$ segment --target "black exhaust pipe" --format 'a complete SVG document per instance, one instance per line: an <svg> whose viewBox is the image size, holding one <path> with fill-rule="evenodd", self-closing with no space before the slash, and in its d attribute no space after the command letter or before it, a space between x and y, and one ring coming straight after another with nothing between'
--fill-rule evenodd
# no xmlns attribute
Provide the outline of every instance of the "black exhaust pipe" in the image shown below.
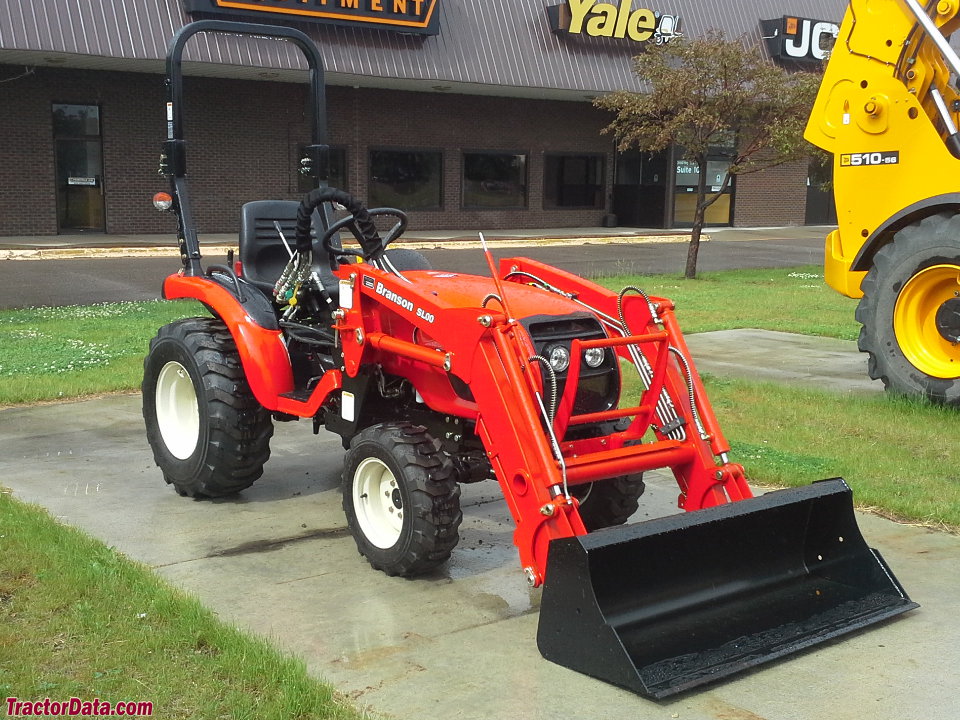
<svg viewBox="0 0 960 720"><path fill-rule="evenodd" d="M850 487L839 477L797 489L772 492L753 499L551 542L538 629L538 645L544 658L651 698L661 699L858 630L918 607L910 600L879 554L867 546L856 523Z"/></svg>

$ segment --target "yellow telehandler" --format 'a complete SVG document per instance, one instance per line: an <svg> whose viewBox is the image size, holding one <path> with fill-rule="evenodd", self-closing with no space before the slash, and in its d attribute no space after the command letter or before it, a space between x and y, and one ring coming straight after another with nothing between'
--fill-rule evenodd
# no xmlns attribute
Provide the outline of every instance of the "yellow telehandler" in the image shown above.
<svg viewBox="0 0 960 720"><path fill-rule="evenodd" d="M960 98L953 81L960 72L960 59L947 40L960 23L959 0L934 0L923 6L915 0L853 0L849 3L806 129L806 140L834 155L834 185L839 227L826 238L825 280L832 288L852 298L862 298L855 314L861 328L858 347L869 354L869 376L882 380L888 391L927 398L938 403L960 405L960 179Z"/></svg>

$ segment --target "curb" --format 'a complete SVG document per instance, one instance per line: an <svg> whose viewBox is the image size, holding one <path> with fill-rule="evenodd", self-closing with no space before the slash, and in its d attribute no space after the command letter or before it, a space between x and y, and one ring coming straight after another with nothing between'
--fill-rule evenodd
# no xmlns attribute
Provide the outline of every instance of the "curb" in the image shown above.
<svg viewBox="0 0 960 720"><path fill-rule="evenodd" d="M0 250L0 260L58 260L84 258L95 259L159 257L179 257L178 247L172 246L133 247L15 248ZM544 238L507 238L486 240L489 248L543 247L573 245L647 244L687 243L691 239L689 234L666 234L662 235ZM479 240L411 240L398 243L397 247L419 250L466 249L476 249L481 247ZM229 250L236 250L236 245L200 245L203 255L226 255ZM710 241L710 234L701 235L701 242Z"/></svg>

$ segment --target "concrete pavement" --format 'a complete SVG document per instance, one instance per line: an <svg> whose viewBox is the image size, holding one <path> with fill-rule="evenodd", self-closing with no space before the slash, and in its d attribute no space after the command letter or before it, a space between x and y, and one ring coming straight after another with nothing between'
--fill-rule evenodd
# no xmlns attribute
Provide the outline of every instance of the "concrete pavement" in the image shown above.
<svg viewBox="0 0 960 720"><path fill-rule="evenodd" d="M882 381L869 379L867 355L858 351L854 342L831 338L799 335L789 333L754 329L737 329L687 335L686 340L700 372L721 376L815 387L840 393L875 394L884 392Z"/></svg>
<svg viewBox="0 0 960 720"><path fill-rule="evenodd" d="M960 538L861 514L858 520L869 543L878 548L920 608L896 620L667 703L655 703L549 663L538 654L535 639L540 593L524 583L511 538L513 526L498 489L492 483L464 487L462 539L448 565L430 577L414 580L390 578L373 570L360 558L345 527L338 488L343 453L336 435L313 436L307 422L279 424L264 478L237 497L212 501L188 501L165 487L144 439L139 396L118 396L61 405L0 410L0 476L19 499L39 503L63 521L82 528L197 596L226 621L272 638L278 646L305 659L311 672L326 677L358 704L395 718L539 719L676 718L683 720L843 720L868 717L874 720L954 720L960 711L960 631L955 610L960 591ZM761 368L773 379L819 385L823 366L840 366L836 380L863 380L855 344L832 340L822 345L792 335L734 331L689 336L691 351L703 371L723 374L729 370L714 360L752 344L767 341L765 352L742 356L748 367ZM656 472L634 521L676 512L674 480ZM830 354L830 363L816 362L817 351Z"/></svg>

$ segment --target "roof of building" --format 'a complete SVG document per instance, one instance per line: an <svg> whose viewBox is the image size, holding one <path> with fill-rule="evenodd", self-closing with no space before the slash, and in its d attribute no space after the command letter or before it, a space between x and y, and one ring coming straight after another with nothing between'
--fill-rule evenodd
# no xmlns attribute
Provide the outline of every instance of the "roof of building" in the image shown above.
<svg viewBox="0 0 960 720"><path fill-rule="evenodd" d="M552 33L545 8L562 0L438 0L440 32L436 35L413 35L378 29L300 23L296 25L316 41L324 59L329 84L381 87L423 91L584 100L615 89L643 90L632 70L632 59L642 45L633 41ZM177 0L0 0L0 64L37 65L161 73L169 39L189 18ZM760 37L759 19L777 18L787 14L839 22L846 4L840 0L761 0L749 3L713 0L644 0L658 12L680 16L682 33L695 37L711 29L721 29L730 36ZM303 80L299 51L287 43L204 33L195 40L185 55L185 73L293 81Z"/></svg>

